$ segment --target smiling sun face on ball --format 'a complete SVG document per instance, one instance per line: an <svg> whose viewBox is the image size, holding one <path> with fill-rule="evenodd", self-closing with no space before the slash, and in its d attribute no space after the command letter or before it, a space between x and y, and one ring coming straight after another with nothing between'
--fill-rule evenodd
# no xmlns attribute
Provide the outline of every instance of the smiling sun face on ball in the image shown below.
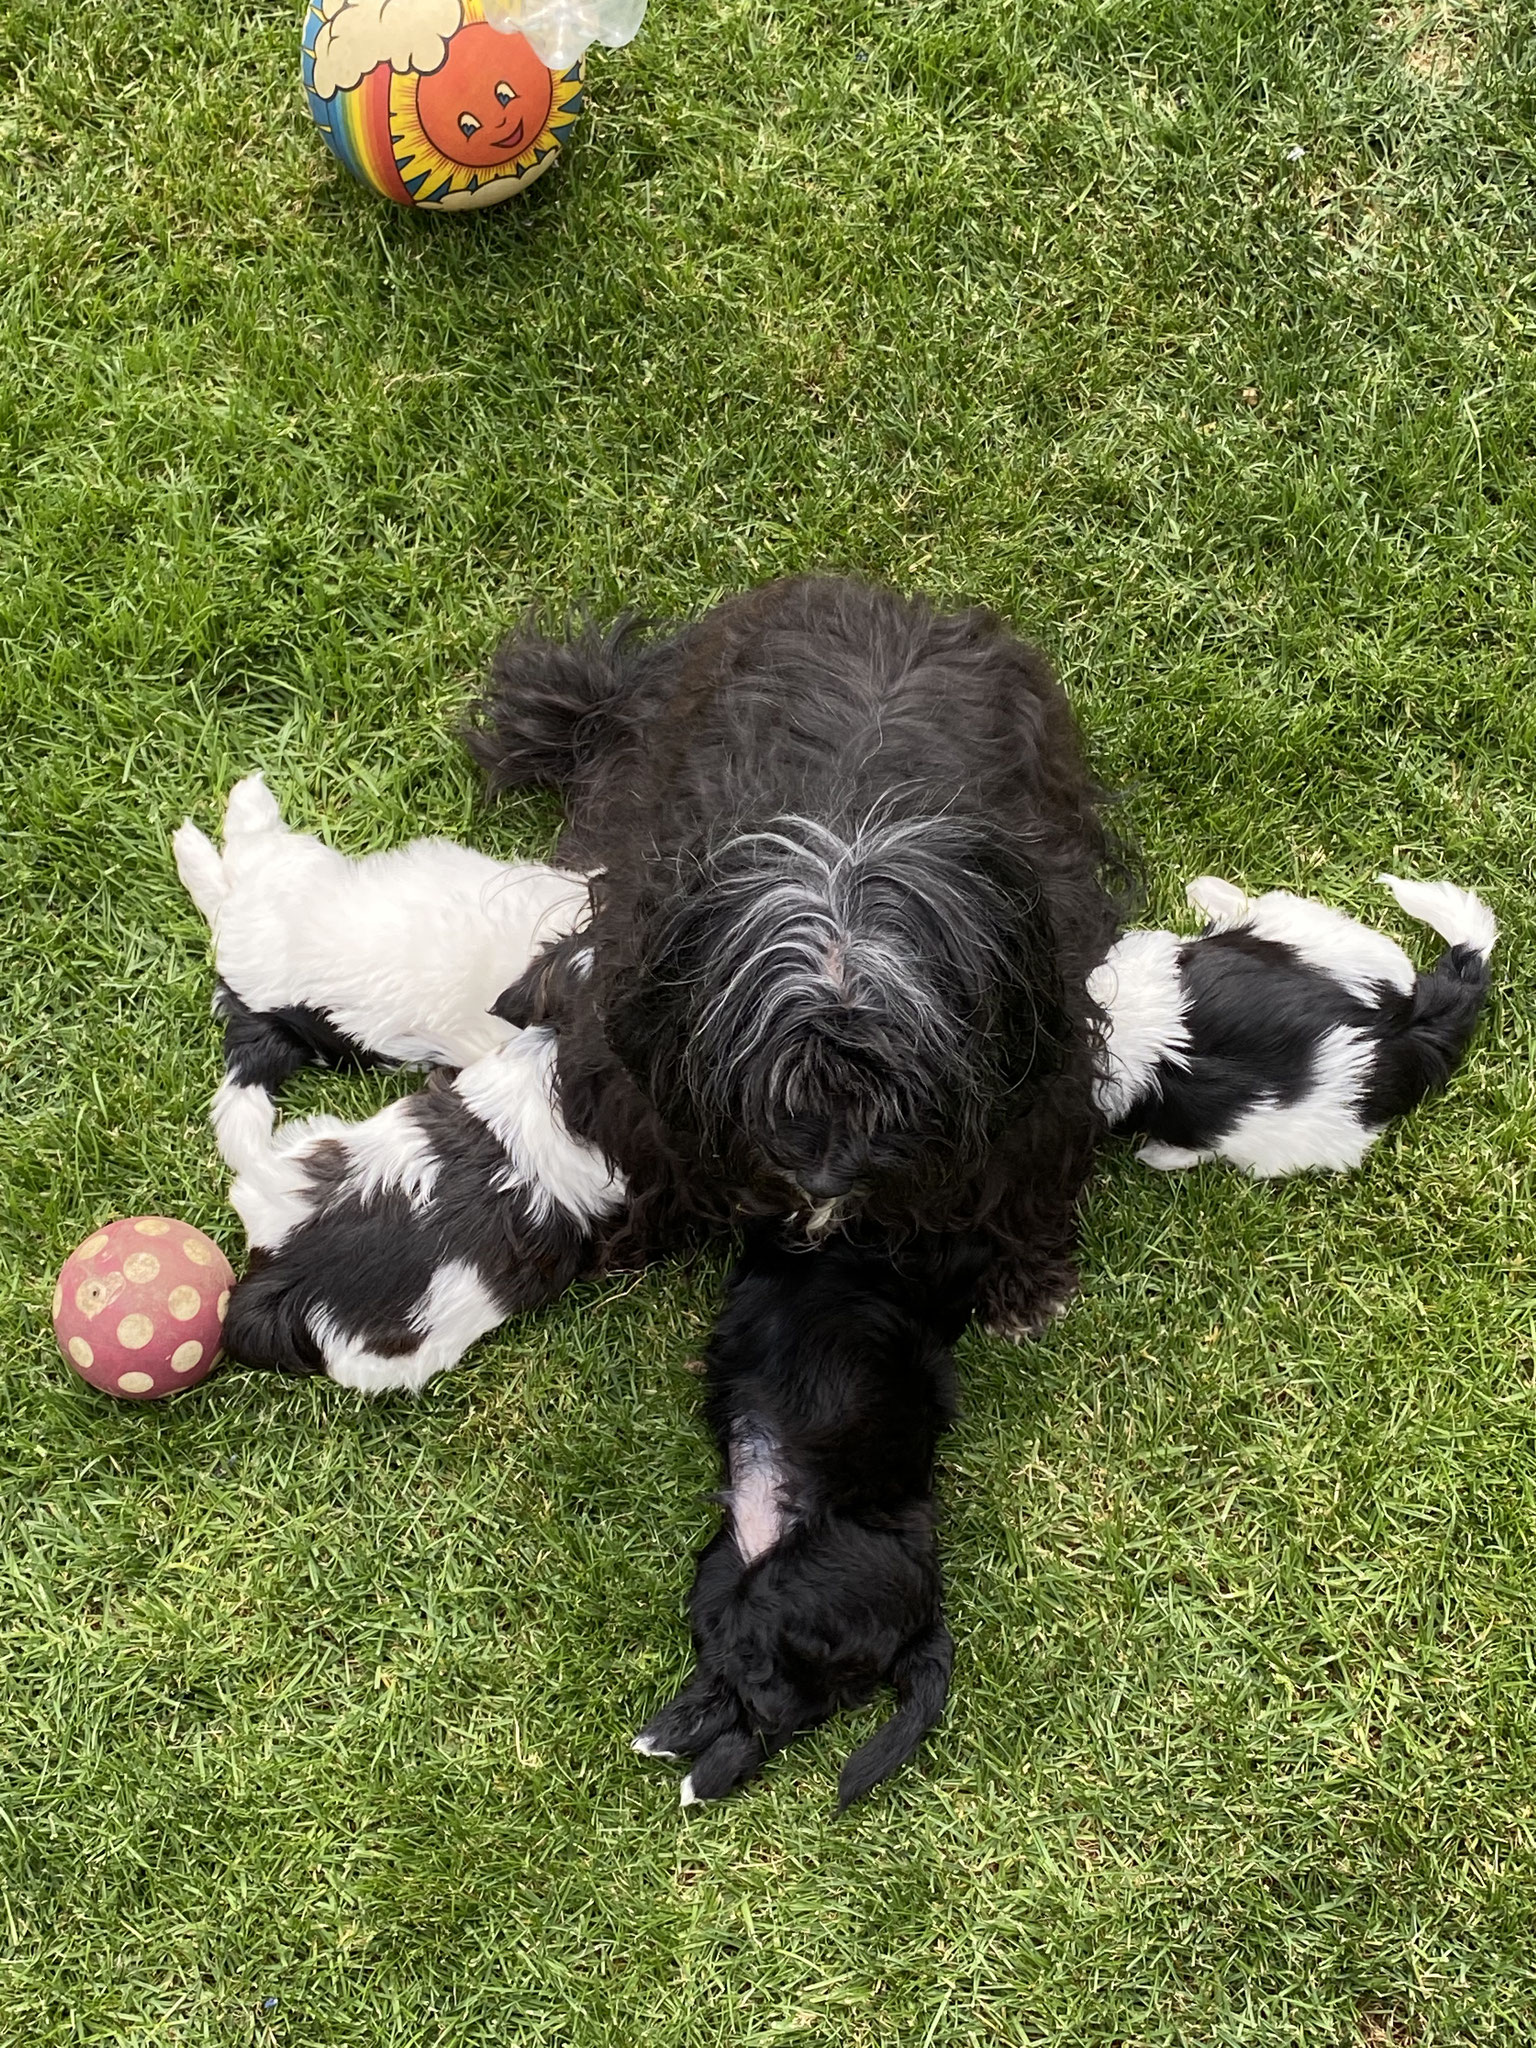
<svg viewBox="0 0 1536 2048"><path fill-rule="evenodd" d="M431 73L379 71L387 82L391 174L401 183L392 195L425 207L452 210L485 204L532 181L554 159L582 101L579 64L560 74L550 73L521 35L503 33L483 20L483 0L463 0L464 23L449 41L444 61Z"/></svg>
<svg viewBox="0 0 1536 2048"><path fill-rule="evenodd" d="M543 135L553 103L553 79L523 37L506 35L482 21L466 24L450 41L447 58L437 71L421 77L416 90L416 113L426 139L450 161L476 168L504 167L526 152Z"/></svg>

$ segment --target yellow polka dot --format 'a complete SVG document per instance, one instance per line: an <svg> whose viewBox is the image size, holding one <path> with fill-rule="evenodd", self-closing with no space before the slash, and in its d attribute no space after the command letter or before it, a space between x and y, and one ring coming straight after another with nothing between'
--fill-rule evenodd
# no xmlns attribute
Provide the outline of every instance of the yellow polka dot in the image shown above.
<svg viewBox="0 0 1536 2048"><path fill-rule="evenodd" d="M123 1318L118 1325L116 1334L119 1341L125 1348L134 1349L143 1348L153 1338L154 1326L149 1316L135 1313Z"/></svg>
<svg viewBox="0 0 1536 2048"><path fill-rule="evenodd" d="M129 1281L139 1284L146 1283L156 1278L160 1269L160 1262L153 1254L145 1252L132 1254L124 1260L123 1273Z"/></svg>
<svg viewBox="0 0 1536 2048"><path fill-rule="evenodd" d="M69 1340L68 1348L69 1356L76 1365L84 1370L94 1364L94 1354L91 1346L83 1337L75 1336Z"/></svg>
<svg viewBox="0 0 1536 2048"><path fill-rule="evenodd" d="M80 1258L93 1258L100 1254L109 1245L109 1236L105 1233L96 1233L86 1240L78 1249L76 1256Z"/></svg>
<svg viewBox="0 0 1536 2048"><path fill-rule="evenodd" d="M88 1318L93 1318L122 1293L125 1282L119 1271L84 1282L75 1290L75 1307Z"/></svg>
<svg viewBox="0 0 1536 2048"><path fill-rule="evenodd" d="M56 1282L52 1304L52 1316L56 1321L62 1309L64 1296L62 1274Z"/></svg>
<svg viewBox="0 0 1536 2048"><path fill-rule="evenodd" d="M171 1355L172 1369L179 1373L189 1372L201 1362L204 1348L200 1342L189 1340L178 1346Z"/></svg>
<svg viewBox="0 0 1536 2048"><path fill-rule="evenodd" d="M167 1306L174 1319L185 1321L197 1315L202 1305L201 1296L194 1287L183 1285L172 1290L167 1299Z"/></svg>
<svg viewBox="0 0 1536 2048"><path fill-rule="evenodd" d="M230 1296L230 1290L226 1288L220 1292L217 1300L216 1311L221 1322L226 1317Z"/></svg>
<svg viewBox="0 0 1536 2048"><path fill-rule="evenodd" d="M117 1385L120 1391L137 1394L150 1391L154 1385L153 1377L148 1373L140 1371L128 1371L118 1376Z"/></svg>
<svg viewBox="0 0 1536 2048"><path fill-rule="evenodd" d="M198 1238L188 1237L183 1239L181 1248L187 1259L198 1266L207 1267L212 1265L216 1256L215 1249L208 1243Z"/></svg>
<svg viewBox="0 0 1536 2048"><path fill-rule="evenodd" d="M161 1237L169 1234L173 1226L169 1221L159 1218L148 1217L135 1220L133 1227L137 1234L152 1237Z"/></svg>

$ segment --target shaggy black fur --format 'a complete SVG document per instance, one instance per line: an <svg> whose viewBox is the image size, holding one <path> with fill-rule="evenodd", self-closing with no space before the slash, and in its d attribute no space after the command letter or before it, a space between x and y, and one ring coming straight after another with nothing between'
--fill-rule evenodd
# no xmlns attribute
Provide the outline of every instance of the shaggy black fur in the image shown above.
<svg viewBox="0 0 1536 2048"><path fill-rule="evenodd" d="M738 1787L794 1735L870 1698L883 1682L895 1688L898 1710L844 1765L839 1782L840 1808L861 1797L909 1757L943 1710L953 1649L944 1620L932 1493L935 1442L954 1414L953 1343L969 1316L982 1260L960 1241L916 1278L886 1257L837 1239L815 1250L787 1247L758 1225L731 1280L726 1306L707 1352L707 1411L722 1461L726 1523L700 1557L690 1606L698 1671L681 1694L649 1722L635 1744L644 1754L692 1757L684 1800L714 1799Z"/></svg>
<svg viewBox="0 0 1536 2048"><path fill-rule="evenodd" d="M1073 1288L1074 1211L1099 1128L1090 1093L1097 1020L1083 986L1115 935L1116 909L1104 884L1107 840L1069 706L1043 658L981 609L953 615L850 580L787 579L727 602L681 632L644 643L628 624L560 646L524 626L498 652L468 740L493 789L552 782L568 797L561 862L596 869L589 977L536 970L509 996L506 1013L558 1023L561 1108L571 1128L599 1144L627 1176L631 1206L606 1247L611 1264L655 1256L691 1225L716 1226L731 1215L801 1215L818 1231L857 1218L891 1245L916 1232L976 1232L998 1254L986 1285L989 1320L1017 1334L1036 1326Z"/></svg>

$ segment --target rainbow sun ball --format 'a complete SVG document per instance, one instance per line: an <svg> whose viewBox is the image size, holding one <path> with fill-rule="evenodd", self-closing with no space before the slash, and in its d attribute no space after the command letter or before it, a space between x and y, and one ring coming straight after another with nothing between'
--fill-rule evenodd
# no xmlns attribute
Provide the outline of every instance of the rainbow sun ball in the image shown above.
<svg viewBox="0 0 1536 2048"><path fill-rule="evenodd" d="M523 191L557 161L582 105L582 64L551 72L520 33L505 33L486 18L486 0L309 0L303 35L302 76L309 110L329 149L361 183L400 205L448 213L484 207Z"/></svg>
<svg viewBox="0 0 1536 2048"><path fill-rule="evenodd" d="M194 1385L207 1377L219 1357L224 1321L234 1277L230 1264L213 1239L182 1221L157 1215L118 1220L93 1233L70 1255L59 1276L52 1303L53 1326L61 1353L82 1380L117 1399L151 1400Z"/></svg>

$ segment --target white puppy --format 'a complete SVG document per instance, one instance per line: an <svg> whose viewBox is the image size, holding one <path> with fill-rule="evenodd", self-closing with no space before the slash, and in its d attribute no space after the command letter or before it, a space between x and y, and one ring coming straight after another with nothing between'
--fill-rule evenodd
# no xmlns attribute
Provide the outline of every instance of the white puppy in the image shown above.
<svg viewBox="0 0 1536 2048"><path fill-rule="evenodd" d="M572 932L588 915L585 878L537 863L504 864L446 840L426 840L354 859L287 827L260 774L236 783L227 802L222 853L188 820L172 841L180 879L211 926L220 985L215 1004L225 1020L226 1065L232 1079L273 1090L305 1063L383 1062L464 1066L508 1041L513 1031L489 1007L546 943Z"/></svg>

